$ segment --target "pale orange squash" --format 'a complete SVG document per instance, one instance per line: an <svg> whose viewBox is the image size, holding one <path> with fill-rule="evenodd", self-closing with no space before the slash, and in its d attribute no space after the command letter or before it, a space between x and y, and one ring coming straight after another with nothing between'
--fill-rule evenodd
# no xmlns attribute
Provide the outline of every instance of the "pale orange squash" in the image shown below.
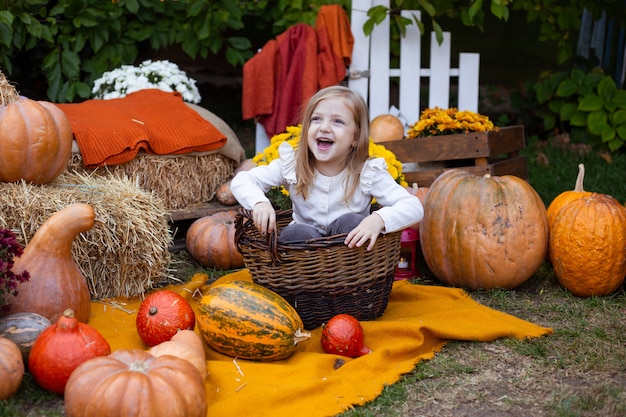
<svg viewBox="0 0 626 417"><path fill-rule="evenodd" d="M582 297L607 295L614 291L623 283L626 272L626 209L613 197L598 193L592 193L569 202L561 208L555 218L550 231L550 258L557 278L561 284L575 295Z"/></svg>
<svg viewBox="0 0 626 417"><path fill-rule="evenodd" d="M180 330L168 341L163 342L149 349L148 352L155 357L166 355L171 355L189 361L199 371L203 378L207 375L206 356L204 349L202 338L200 335L192 330Z"/></svg>

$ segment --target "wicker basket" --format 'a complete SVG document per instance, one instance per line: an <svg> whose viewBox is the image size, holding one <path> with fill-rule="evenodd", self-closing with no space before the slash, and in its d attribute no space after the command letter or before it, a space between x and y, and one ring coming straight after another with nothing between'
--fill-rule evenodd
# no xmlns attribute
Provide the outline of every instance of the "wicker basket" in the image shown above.
<svg viewBox="0 0 626 417"><path fill-rule="evenodd" d="M386 309L400 255L400 232L379 235L374 250L368 252L365 247L349 249L344 243L345 234L315 239L302 243L280 244L274 233L267 238L260 235L253 224L251 211L243 209L237 214L235 239L254 282L276 292L288 301L298 312L303 321L305 329L311 330L321 325L337 314L344 313L349 314L360 320L372 320L382 315ZM279 231L291 221L291 209L276 212Z"/></svg>

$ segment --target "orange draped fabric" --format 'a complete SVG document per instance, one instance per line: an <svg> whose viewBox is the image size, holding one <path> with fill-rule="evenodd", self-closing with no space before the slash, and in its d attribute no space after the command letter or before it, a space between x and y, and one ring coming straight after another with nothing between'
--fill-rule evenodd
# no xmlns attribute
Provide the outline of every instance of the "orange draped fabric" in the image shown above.
<svg viewBox="0 0 626 417"><path fill-rule="evenodd" d="M346 75L346 53L350 55L347 60L349 63L353 42L348 17L341 6L333 7L323 6L318 15L319 29L302 23L294 25L275 39L270 41L253 57L244 64L243 71L242 119L255 119L262 124L270 137L283 131L287 126L297 124L299 116L309 98L319 89L340 83Z"/></svg>
<svg viewBox="0 0 626 417"><path fill-rule="evenodd" d="M155 89L146 89L129 94L123 98L104 100L96 99L74 104L57 104L69 120L85 166L89 168L95 168L99 166L121 164L132 160L140 150L155 155L181 154L195 152L213 151L226 145L227 137L199 114L184 103L179 93L170 93Z"/></svg>

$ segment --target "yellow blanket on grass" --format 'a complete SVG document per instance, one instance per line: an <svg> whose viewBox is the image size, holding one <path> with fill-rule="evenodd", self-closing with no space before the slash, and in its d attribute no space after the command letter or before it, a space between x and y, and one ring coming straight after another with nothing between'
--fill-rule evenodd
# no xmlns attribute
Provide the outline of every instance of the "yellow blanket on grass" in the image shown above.
<svg viewBox="0 0 626 417"><path fill-rule="evenodd" d="M397 281L394 285L386 312L378 320L363 322L366 344L372 349L372 353L355 359L345 358L324 353L320 345L321 328L314 330L311 339L299 344L296 352L286 360L264 363L232 358L218 353L206 346L208 375L205 382L209 407L207 416L275 416L330 416L338 414L355 405L361 405L377 397L385 386L398 381L402 374L410 372L419 361L431 359L449 340L490 341L503 337L530 338L551 334L552 330L486 307L474 301L462 290L437 286L415 285L405 281ZM92 315L88 323L98 329L109 342L112 349L147 349L136 332L135 320L140 300L109 300L109 303L96 302L92 303ZM192 291L206 283L207 275L197 274L183 287L169 287L191 300ZM220 278L216 283L239 279L250 280L249 272L245 269ZM346 361L341 367L334 369L338 358ZM115 305L122 305L125 311L118 309Z"/></svg>

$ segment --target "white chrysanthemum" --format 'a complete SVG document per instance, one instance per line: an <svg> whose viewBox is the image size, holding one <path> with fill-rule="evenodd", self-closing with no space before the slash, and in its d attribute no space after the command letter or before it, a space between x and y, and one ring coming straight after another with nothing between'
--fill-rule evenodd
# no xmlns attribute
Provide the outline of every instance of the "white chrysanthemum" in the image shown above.
<svg viewBox="0 0 626 417"><path fill-rule="evenodd" d="M95 98L108 99L119 98L131 93L144 89L156 88L168 92L176 91L181 94L184 101L198 103L202 100L195 81L191 78L174 63L167 61L156 61L146 60L138 66L124 65L111 71L106 72L94 82L92 93Z"/></svg>

